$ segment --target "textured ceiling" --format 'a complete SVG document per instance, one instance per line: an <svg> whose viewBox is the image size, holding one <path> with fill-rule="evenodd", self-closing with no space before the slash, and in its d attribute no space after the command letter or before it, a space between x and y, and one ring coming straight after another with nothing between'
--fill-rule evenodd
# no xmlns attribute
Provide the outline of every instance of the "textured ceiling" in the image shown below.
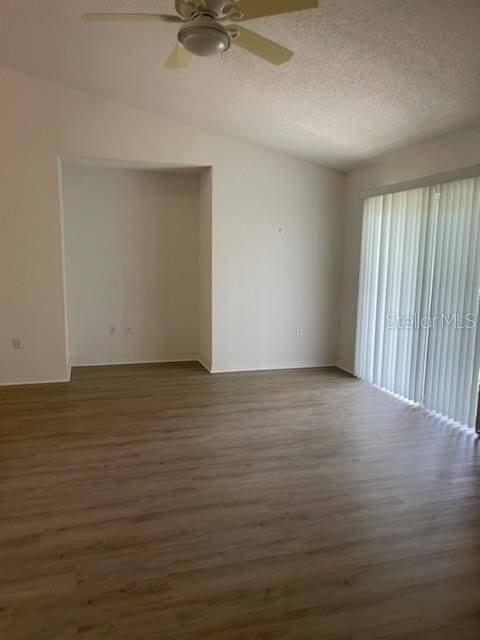
<svg viewBox="0 0 480 640"><path fill-rule="evenodd" d="M84 11L129 11L164 12L173 9L173 0L0 0L0 64L38 75L151 111L169 114L196 125L336 168L346 168L395 148L480 122L480 0L321 0L320 9L248 22L248 27L293 49L296 55L288 65L276 68L236 48L217 59L194 59L187 69L175 72L161 68L175 41L177 25L158 23L85 23L79 18Z"/></svg>

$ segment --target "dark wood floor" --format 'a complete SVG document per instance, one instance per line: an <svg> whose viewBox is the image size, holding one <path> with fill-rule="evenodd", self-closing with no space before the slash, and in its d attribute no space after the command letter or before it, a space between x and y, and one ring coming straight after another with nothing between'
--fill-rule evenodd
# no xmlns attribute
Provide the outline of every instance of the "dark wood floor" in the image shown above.
<svg viewBox="0 0 480 640"><path fill-rule="evenodd" d="M119 640L277 640L480 639L480 474L478 441L474 435L443 424L333 369L209 376L197 365L87 369L75 371L72 384L0 389L0 502L0 637L4 640L112 639Z"/></svg>

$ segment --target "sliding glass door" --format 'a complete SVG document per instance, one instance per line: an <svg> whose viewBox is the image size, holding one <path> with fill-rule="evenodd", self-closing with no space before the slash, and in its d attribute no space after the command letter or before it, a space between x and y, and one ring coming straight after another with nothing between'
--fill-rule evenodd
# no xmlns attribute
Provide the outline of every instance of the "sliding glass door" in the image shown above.
<svg viewBox="0 0 480 640"><path fill-rule="evenodd" d="M430 313L432 317L441 317L443 321L434 323L430 331L427 363L425 397L424 403L427 408L465 424L474 426L478 393L478 360L477 327L480 279L480 179L471 179L441 185L438 189L438 204L434 270Z"/></svg>
<svg viewBox="0 0 480 640"><path fill-rule="evenodd" d="M480 179L470 179L369 198L364 202L364 209L356 349L356 375L376 385L455 421L474 426L477 407L480 346L477 327L480 280Z"/></svg>

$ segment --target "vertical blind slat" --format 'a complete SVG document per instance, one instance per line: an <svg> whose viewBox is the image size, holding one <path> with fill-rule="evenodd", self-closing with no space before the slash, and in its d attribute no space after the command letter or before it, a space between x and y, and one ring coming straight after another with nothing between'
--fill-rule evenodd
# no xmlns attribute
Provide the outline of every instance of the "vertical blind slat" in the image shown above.
<svg viewBox="0 0 480 640"><path fill-rule="evenodd" d="M362 253L359 290L355 371L357 376L421 405L452 420L473 426L476 418L480 353L480 339L476 324L480 291L480 177L370 198L365 201L362 237Z"/></svg>

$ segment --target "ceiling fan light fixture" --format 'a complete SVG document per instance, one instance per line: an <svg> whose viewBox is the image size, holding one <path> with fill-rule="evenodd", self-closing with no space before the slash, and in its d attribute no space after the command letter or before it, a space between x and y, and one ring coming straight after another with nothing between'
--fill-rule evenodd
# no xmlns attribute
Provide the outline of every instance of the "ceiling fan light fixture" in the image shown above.
<svg viewBox="0 0 480 640"><path fill-rule="evenodd" d="M178 35L178 39L181 45L192 54L203 57L212 56L227 51L230 47L231 41L231 37L227 30L221 25L213 21L210 21L199 24L198 22L189 24L181 29Z"/></svg>
<svg viewBox="0 0 480 640"><path fill-rule="evenodd" d="M152 13L88 13L83 16L87 21L151 21L182 24L182 28L178 34L178 42L167 58L164 67L168 69L180 69L185 68L193 56L209 57L227 51L233 45L270 63L278 66L286 63L292 58L293 52L280 44L237 24L247 20L317 8L320 0L175 0L176 15ZM232 24L223 25L227 21L232 21Z"/></svg>

